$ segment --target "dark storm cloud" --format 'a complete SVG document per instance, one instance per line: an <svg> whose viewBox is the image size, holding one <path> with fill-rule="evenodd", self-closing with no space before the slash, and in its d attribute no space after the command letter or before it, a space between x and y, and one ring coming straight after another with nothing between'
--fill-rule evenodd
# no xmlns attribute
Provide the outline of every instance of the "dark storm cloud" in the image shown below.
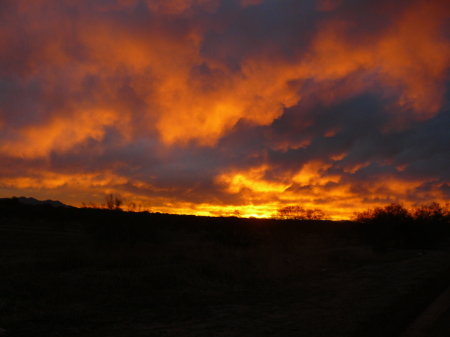
<svg viewBox="0 0 450 337"><path fill-rule="evenodd" d="M216 60L219 60L233 70L240 70L241 63L250 57L263 57L273 59L279 59L295 61L305 49L316 30L315 26L318 16L314 10L315 1L305 1L294 3L290 1L267 1L258 6L250 7L242 10L237 1L222 1L212 20L218 22L217 28L207 31L201 50L203 56Z"/></svg>

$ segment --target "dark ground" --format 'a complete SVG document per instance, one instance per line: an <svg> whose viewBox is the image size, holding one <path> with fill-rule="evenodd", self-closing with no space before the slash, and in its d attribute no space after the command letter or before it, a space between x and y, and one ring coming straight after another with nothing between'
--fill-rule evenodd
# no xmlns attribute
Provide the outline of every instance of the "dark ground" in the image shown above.
<svg viewBox="0 0 450 337"><path fill-rule="evenodd" d="M389 250L381 254L361 242L349 224L322 222L296 224L233 219L213 220L191 217L172 217L170 221L162 217L133 218L131 222L143 226L136 237L112 220L94 230L88 226L100 219L90 214L88 225L79 219L65 220L45 217L41 219L4 217L0 221L0 328L7 330L7 336L312 336L399 336L407 327L450 283L450 251L444 247L432 250ZM128 217L124 214L121 223Z"/></svg>

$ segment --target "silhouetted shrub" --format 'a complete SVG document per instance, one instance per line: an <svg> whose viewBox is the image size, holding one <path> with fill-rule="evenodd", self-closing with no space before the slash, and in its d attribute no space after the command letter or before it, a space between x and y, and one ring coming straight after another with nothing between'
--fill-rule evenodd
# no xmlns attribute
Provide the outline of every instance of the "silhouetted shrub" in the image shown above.
<svg viewBox="0 0 450 337"><path fill-rule="evenodd" d="M87 203L83 202L82 203L82 208L104 209L113 210L117 210L122 211L122 207L124 204L124 200L119 196L115 196L112 194L108 194L106 195L105 196L105 202L102 204L98 205L95 203L91 201Z"/></svg>
<svg viewBox="0 0 450 337"><path fill-rule="evenodd" d="M276 219L283 220L291 219L294 220L321 220L325 219L325 214L322 210L317 208L311 209L300 206L286 206L278 209Z"/></svg>
<svg viewBox="0 0 450 337"><path fill-rule="evenodd" d="M122 198L119 196L115 196L112 194L110 194L105 196L105 204L107 209L110 210L122 210L121 208L124 202Z"/></svg>
<svg viewBox="0 0 450 337"><path fill-rule="evenodd" d="M413 218L416 229L415 234L417 235L411 239L416 241L428 243L430 245L437 243L440 239L444 238L449 234L450 224L450 208L447 202L443 207L438 203L434 202L428 205L423 205L415 207L410 211Z"/></svg>
<svg viewBox="0 0 450 337"><path fill-rule="evenodd" d="M365 240L374 246L374 250L385 251L389 248L429 248L433 247L449 234L449 225L450 215L448 203L442 208L438 203L422 206L418 206L409 210L402 205L394 203L384 207L378 207L355 213L353 220L361 224L361 232Z"/></svg>

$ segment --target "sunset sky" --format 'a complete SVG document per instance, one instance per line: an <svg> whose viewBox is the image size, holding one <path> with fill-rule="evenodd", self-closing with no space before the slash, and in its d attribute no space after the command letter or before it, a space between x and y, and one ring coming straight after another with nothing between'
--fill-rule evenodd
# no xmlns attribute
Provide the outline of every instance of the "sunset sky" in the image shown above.
<svg viewBox="0 0 450 337"><path fill-rule="evenodd" d="M332 219L348 219L354 211L401 201L408 205L450 201L450 2L446 0L25 0L1 0L0 5L0 197L22 196L57 200L76 206L89 201L101 203L107 193L119 194L128 202L140 203L151 211L204 215L217 215L238 210L245 216L271 216L283 204L322 208Z"/></svg>

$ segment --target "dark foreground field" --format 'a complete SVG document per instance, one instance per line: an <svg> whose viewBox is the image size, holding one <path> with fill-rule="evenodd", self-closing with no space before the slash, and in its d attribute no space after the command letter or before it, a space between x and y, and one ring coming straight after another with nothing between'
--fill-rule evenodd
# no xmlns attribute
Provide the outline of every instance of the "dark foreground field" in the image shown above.
<svg viewBox="0 0 450 337"><path fill-rule="evenodd" d="M131 215L125 212L90 210L71 210L71 217L45 216L4 216L0 221L0 328L5 329L8 336L325 336L397 336L450 284L450 252L444 247L432 250L389 250L381 254L362 242L354 223L304 222L246 219L216 219L149 214Z"/></svg>

